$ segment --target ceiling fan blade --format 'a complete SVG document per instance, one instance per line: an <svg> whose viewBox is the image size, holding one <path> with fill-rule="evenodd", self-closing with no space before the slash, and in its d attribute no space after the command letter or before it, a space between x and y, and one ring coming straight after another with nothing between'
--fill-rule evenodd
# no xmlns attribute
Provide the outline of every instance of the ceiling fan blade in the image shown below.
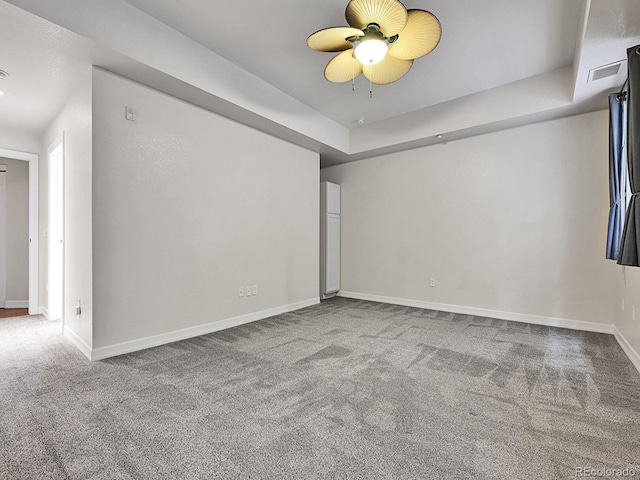
<svg viewBox="0 0 640 480"><path fill-rule="evenodd" d="M408 10L408 19L406 27L400 32L397 40L389 45L388 54L398 59L406 60L419 58L433 51L440 41L441 35L441 26L439 21L432 13L422 10Z"/></svg>
<svg viewBox="0 0 640 480"><path fill-rule="evenodd" d="M399 33L404 29L407 22L407 11L404 5L397 0L351 0L347 6L345 14L348 24L355 28L363 30L371 23L379 25L381 31L385 36L389 37Z"/></svg>
<svg viewBox="0 0 640 480"><path fill-rule="evenodd" d="M328 64L324 73L326 79L334 83L340 83L349 81L361 74L363 69L361 63L353 57L353 50L351 49L335 56Z"/></svg>
<svg viewBox="0 0 640 480"><path fill-rule="evenodd" d="M413 60L403 60L387 55L382 61L370 66L363 66L363 72L367 79L376 84L388 84L396 81L403 77L411 68L413 64Z"/></svg>
<svg viewBox="0 0 640 480"><path fill-rule="evenodd" d="M348 37L359 37L364 35L364 31L350 27L333 27L320 30L314 33L308 37L307 42L308 46L314 50L325 52L334 52L343 51L352 47L352 43L346 40Z"/></svg>

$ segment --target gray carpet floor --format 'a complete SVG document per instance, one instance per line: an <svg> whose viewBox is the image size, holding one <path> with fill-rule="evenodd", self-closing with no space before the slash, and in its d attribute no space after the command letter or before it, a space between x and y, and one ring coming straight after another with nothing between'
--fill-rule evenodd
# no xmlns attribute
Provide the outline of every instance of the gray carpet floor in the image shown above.
<svg viewBox="0 0 640 480"><path fill-rule="evenodd" d="M60 325L35 316L0 321L0 479L7 479L451 479L576 479L576 468L632 468L640 479L640 375L611 336L377 303L336 298L312 307L209 335L91 364L59 334Z"/></svg>

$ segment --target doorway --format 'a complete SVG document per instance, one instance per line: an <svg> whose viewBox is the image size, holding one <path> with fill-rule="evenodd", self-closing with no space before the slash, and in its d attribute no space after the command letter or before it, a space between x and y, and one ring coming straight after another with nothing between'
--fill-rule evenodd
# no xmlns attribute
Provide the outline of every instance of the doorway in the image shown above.
<svg viewBox="0 0 640 480"><path fill-rule="evenodd" d="M31 316L40 313L39 303L39 267L38 248L39 244L38 225L38 217L39 213L38 204L38 172L39 156L36 154L15 150L0 148L0 157L17 160L27 161L29 164L29 253L29 277L28 281L29 287L28 312Z"/></svg>
<svg viewBox="0 0 640 480"><path fill-rule="evenodd" d="M4 309L6 300L6 165L0 165L0 239L3 239L0 242L0 309Z"/></svg>
<svg viewBox="0 0 640 480"><path fill-rule="evenodd" d="M29 271L28 266L29 239L28 206L28 162L11 159L0 158L0 308L5 310L0 311L0 315L15 316L25 315L28 304L29 293L28 284Z"/></svg>
<svg viewBox="0 0 640 480"><path fill-rule="evenodd" d="M64 196L64 136L62 135L52 143L48 150L49 175L48 222L48 311L50 320L64 320Z"/></svg>

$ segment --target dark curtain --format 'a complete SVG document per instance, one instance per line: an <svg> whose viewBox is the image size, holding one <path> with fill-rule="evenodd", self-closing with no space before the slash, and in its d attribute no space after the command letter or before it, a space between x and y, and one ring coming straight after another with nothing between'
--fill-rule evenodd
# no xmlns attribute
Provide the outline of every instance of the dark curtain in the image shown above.
<svg viewBox="0 0 640 480"><path fill-rule="evenodd" d="M626 136L626 92L610 94L609 99L609 176L610 210L607 236L606 259L618 260L627 203L627 166L625 142Z"/></svg>
<svg viewBox="0 0 640 480"><path fill-rule="evenodd" d="M628 68L627 154L629 178L631 196L627 213L618 261L618 264L632 266L640 266L640 201L638 197L640 190L640 45L627 49Z"/></svg>

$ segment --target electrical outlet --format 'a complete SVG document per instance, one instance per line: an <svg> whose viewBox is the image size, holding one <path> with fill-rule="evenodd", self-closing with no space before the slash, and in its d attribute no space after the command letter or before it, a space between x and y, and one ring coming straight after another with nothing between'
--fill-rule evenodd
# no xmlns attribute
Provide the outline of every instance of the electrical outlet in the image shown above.
<svg viewBox="0 0 640 480"><path fill-rule="evenodd" d="M244 287L240 286L238 292L238 296L239 298L244 296Z"/></svg>
<svg viewBox="0 0 640 480"><path fill-rule="evenodd" d="M436 286L436 282L435 278L431 278L430 281L430 287L434 287Z"/></svg>
<svg viewBox="0 0 640 480"><path fill-rule="evenodd" d="M256 284L254 285L253 286L253 292L252 292L254 296L257 295L258 295L258 285Z"/></svg>
<svg viewBox="0 0 640 480"><path fill-rule="evenodd" d="M251 296L252 289L250 285L247 285L246 288L245 292L245 296Z"/></svg>
<svg viewBox="0 0 640 480"><path fill-rule="evenodd" d="M75 307L74 306L75 315L81 315L81 301L79 298L78 301Z"/></svg>

